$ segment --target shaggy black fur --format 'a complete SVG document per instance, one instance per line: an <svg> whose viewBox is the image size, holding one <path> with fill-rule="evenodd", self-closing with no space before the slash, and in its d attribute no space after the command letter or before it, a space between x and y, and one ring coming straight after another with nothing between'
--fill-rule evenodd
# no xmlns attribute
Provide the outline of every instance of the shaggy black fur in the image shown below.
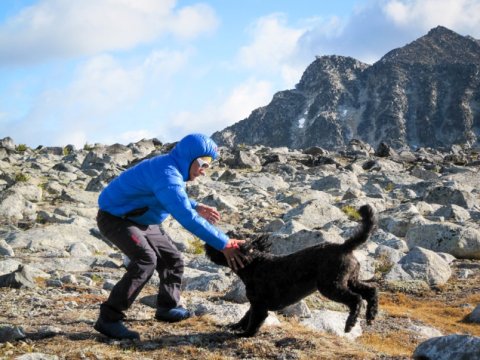
<svg viewBox="0 0 480 360"><path fill-rule="evenodd" d="M352 251L367 240L373 231L377 221L373 208L368 205L364 205L358 210L362 217L361 224L352 236L342 244L325 243L307 248L285 256L276 256L266 252L271 245L266 235L260 237L241 246L242 253L250 259L249 263L237 272L246 287L246 295L250 303L250 308L241 320L232 326L233 329L242 331L239 336L251 336L255 335L266 318L269 310L275 311L295 303L317 290L326 297L334 301L342 303L348 306L350 311L345 326L345 332L349 332L356 323L362 303L362 298L367 301L366 317L367 324L371 324L377 314L378 304L378 296L376 288L359 280L359 270L360 266ZM223 253L205 244L206 256L217 265L228 266Z"/></svg>

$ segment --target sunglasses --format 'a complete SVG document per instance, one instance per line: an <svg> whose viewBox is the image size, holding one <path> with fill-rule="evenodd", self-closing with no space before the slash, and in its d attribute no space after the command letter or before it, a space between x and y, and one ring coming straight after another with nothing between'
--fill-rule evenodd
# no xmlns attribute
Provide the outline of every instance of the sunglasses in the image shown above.
<svg viewBox="0 0 480 360"><path fill-rule="evenodd" d="M212 158L208 156L204 156L206 157L201 157L196 159L196 160L200 167L204 169L208 169L212 160Z"/></svg>

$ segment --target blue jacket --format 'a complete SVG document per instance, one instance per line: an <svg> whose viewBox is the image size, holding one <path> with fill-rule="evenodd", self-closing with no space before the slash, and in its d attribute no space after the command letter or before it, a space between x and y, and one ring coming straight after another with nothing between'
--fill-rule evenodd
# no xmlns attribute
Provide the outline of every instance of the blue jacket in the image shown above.
<svg viewBox="0 0 480 360"><path fill-rule="evenodd" d="M188 198L185 188L185 183L189 178L189 172L191 164L197 157L210 156L214 159L218 158L217 145L208 137L201 134L192 134L183 138L169 154L157 156L153 158L145 160L123 172L109 184L101 193L98 200L100 209L116 216L122 217L136 209L149 208L146 212L139 216L127 217L137 223L147 225L162 223L170 214L186 229L218 250L224 249L229 240L226 235L203 218L194 209L198 203Z"/></svg>

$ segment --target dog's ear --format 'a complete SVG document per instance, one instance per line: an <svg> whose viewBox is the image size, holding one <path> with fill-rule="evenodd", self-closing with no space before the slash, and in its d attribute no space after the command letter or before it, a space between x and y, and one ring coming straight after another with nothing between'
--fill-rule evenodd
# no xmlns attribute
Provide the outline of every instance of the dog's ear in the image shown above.
<svg viewBox="0 0 480 360"><path fill-rule="evenodd" d="M227 260L222 252L205 243L204 245L205 253L207 257L211 261L216 264L222 266L228 266Z"/></svg>
<svg viewBox="0 0 480 360"><path fill-rule="evenodd" d="M263 252L270 252L272 244L272 243L269 237L269 234L262 234L252 241L251 244L252 248L258 251Z"/></svg>

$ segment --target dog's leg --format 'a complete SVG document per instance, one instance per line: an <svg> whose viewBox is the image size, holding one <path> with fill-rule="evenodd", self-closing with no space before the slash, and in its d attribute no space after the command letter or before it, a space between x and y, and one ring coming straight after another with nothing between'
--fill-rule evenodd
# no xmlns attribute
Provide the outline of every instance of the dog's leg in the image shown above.
<svg viewBox="0 0 480 360"><path fill-rule="evenodd" d="M328 288L318 286L319 291L325 296L330 299L334 301L342 303L348 306L350 311L346 322L345 329L346 333L350 332L355 325L361 308L362 298L360 295L353 292L344 285L337 284Z"/></svg>
<svg viewBox="0 0 480 360"><path fill-rule="evenodd" d="M360 294L367 302L367 306L366 315L367 325L371 325L377 314L378 310L378 290L373 286L357 280L350 280L349 283L349 288L356 293Z"/></svg>
<svg viewBox="0 0 480 360"><path fill-rule="evenodd" d="M248 325L244 332L238 335L244 337L251 337L255 335L258 331L261 326L268 315L267 307L257 304L252 304L250 309L248 313L249 313Z"/></svg>
<svg viewBox="0 0 480 360"><path fill-rule="evenodd" d="M250 309L249 309L242 318L239 322L232 324L229 327L230 329L235 331L237 330L241 330L245 331L247 328L249 322L250 316Z"/></svg>

